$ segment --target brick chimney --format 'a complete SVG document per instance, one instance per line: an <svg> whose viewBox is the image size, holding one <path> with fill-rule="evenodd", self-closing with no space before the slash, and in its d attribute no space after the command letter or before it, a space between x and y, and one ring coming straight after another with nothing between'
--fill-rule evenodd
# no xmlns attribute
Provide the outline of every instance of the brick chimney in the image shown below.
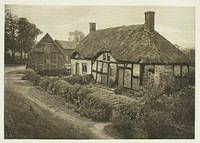
<svg viewBox="0 0 200 143"><path fill-rule="evenodd" d="M153 11L149 11L145 12L145 29L144 27L145 31L146 31L150 33L154 32L154 21L155 17L154 19L155 15L155 12Z"/></svg>
<svg viewBox="0 0 200 143"><path fill-rule="evenodd" d="M89 32L91 33L96 31L96 23L89 23L90 25L90 30L89 28L90 31Z"/></svg>

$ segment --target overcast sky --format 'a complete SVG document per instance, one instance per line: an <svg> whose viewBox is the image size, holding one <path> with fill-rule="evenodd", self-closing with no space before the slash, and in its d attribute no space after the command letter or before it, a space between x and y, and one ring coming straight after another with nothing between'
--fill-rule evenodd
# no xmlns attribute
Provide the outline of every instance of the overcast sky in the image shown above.
<svg viewBox="0 0 200 143"><path fill-rule="evenodd" d="M174 44L178 44L183 48L194 48L195 38L195 21L194 8L190 7L146 7L124 6L120 7L114 6L110 7L100 6L37 6L11 5L7 5L6 8L12 9L13 13L20 17L26 17L30 22L35 24L44 33L38 36L37 40L39 40L47 33L49 33L53 39L64 40L68 40L68 33L77 29L81 31L86 35L89 33L89 23L93 22L97 23L97 30L100 29L125 25L140 24L144 24L144 12L150 10L156 11L155 18L155 29L161 34Z"/></svg>

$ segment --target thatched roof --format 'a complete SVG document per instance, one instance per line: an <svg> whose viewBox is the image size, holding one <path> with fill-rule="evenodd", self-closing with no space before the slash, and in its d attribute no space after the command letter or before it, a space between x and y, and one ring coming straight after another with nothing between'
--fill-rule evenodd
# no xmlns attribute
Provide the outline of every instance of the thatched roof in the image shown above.
<svg viewBox="0 0 200 143"><path fill-rule="evenodd" d="M55 42L57 42L60 46L61 44L62 48L69 50L70 48L71 50L75 49L75 48L78 44L78 42L74 42L59 40L55 40Z"/></svg>
<svg viewBox="0 0 200 143"><path fill-rule="evenodd" d="M71 42L67 41L57 40L54 41L51 36L47 33L32 49L29 54L31 53L35 53L40 54L38 53L43 53L45 52L44 45L46 44L50 44L50 46L53 46L59 49L59 50L64 56L68 56L70 55L71 57L71 52L72 54L74 48L76 47L78 43L76 42Z"/></svg>
<svg viewBox="0 0 200 143"><path fill-rule="evenodd" d="M78 44L78 42L73 42L60 40L56 40L54 41L55 43L66 56L71 56L71 55Z"/></svg>
<svg viewBox="0 0 200 143"><path fill-rule="evenodd" d="M166 64L189 63L189 61L185 55L171 43L165 38L157 32L149 33L144 30L144 24L139 25L134 25L117 27L100 30L89 34L80 43L75 50L74 55L77 53L81 54L82 57L89 59L95 59L101 53L105 51L109 51L116 60L120 61L142 63L157 63Z"/></svg>

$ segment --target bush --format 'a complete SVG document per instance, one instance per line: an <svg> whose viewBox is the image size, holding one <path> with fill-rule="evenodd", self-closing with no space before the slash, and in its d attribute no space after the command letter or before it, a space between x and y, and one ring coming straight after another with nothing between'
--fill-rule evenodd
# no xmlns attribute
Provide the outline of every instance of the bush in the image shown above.
<svg viewBox="0 0 200 143"><path fill-rule="evenodd" d="M91 74L87 74L89 75L82 75L84 76L80 75L77 75L75 77L75 75L64 78L66 79L63 79L71 84L77 84L75 83L83 85L84 84L89 84L93 79L93 75Z"/></svg>
<svg viewBox="0 0 200 143"><path fill-rule="evenodd" d="M112 119L113 127L114 127L126 138L145 138L144 135L144 134L141 130L138 118L139 112L139 108L137 104L130 103L128 104L123 104L116 106L113 110Z"/></svg>
<svg viewBox="0 0 200 143"><path fill-rule="evenodd" d="M40 85L41 79L40 75L36 75L36 78L35 85L38 85L36 86Z"/></svg>
<svg viewBox="0 0 200 143"><path fill-rule="evenodd" d="M114 93L118 95L122 94L123 88L119 86L118 87L114 89Z"/></svg>
<svg viewBox="0 0 200 143"><path fill-rule="evenodd" d="M36 73L42 76L59 76L60 75L67 76L71 74L71 70L66 68L61 68L63 69L51 69L41 70Z"/></svg>
<svg viewBox="0 0 200 143"><path fill-rule="evenodd" d="M171 98L171 109L173 112L173 116L175 120L175 122L179 124L183 124L187 125L194 124L195 116L195 89L193 87L189 86L182 89L178 92L176 92L172 94L170 100Z"/></svg>
<svg viewBox="0 0 200 143"><path fill-rule="evenodd" d="M76 84L72 85L68 83L66 87L65 88L65 98L66 98L68 102L70 102L75 105L76 110L79 111L81 110L81 104L84 99L85 99L88 94L92 92L91 90L87 88L80 85L81 84Z"/></svg>
<svg viewBox="0 0 200 143"><path fill-rule="evenodd" d="M56 81L55 81L53 89L53 94L59 95L63 95L65 92L65 87L68 85L66 84L70 84L65 81L61 79L60 79Z"/></svg>
<svg viewBox="0 0 200 143"><path fill-rule="evenodd" d="M144 86L140 88L140 92L139 94L141 98L140 99L138 108L134 109L134 105L130 105L130 107L120 107L113 115L112 121L114 126L121 134L127 138L194 138L194 117L195 109L194 105L195 97L195 91L194 87L187 87L182 89L178 92L171 93L171 91L168 93L165 92L166 88L161 86L156 87L151 83L149 83ZM137 109L138 112L134 114ZM130 116L135 115L137 116ZM128 105L123 105L126 106Z"/></svg>
<svg viewBox="0 0 200 143"><path fill-rule="evenodd" d="M108 120L109 118L109 114L110 116L111 109L108 103L104 102L96 97L91 95L87 95L85 99L81 102L81 115L91 118L95 120Z"/></svg>
<svg viewBox="0 0 200 143"><path fill-rule="evenodd" d="M116 86L117 85L115 80L109 79L108 83L108 87L112 88Z"/></svg>
<svg viewBox="0 0 200 143"><path fill-rule="evenodd" d="M195 85L195 67L190 67L189 78L189 84L191 85Z"/></svg>
<svg viewBox="0 0 200 143"><path fill-rule="evenodd" d="M60 79L58 78L51 78L47 76L46 76L42 78L40 84L40 86L44 89L45 89L46 92L49 87L49 84L58 80Z"/></svg>
<svg viewBox="0 0 200 143"><path fill-rule="evenodd" d="M39 84L37 83L40 82L40 78L39 80L40 76L39 78L36 73L31 69L27 69L20 72L24 74L24 77L23 75L22 80L29 80L35 85Z"/></svg>

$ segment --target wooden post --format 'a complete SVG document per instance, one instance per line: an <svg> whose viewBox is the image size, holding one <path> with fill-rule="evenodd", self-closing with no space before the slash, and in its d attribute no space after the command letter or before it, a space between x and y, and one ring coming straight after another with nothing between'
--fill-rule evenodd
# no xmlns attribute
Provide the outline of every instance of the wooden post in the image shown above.
<svg viewBox="0 0 200 143"><path fill-rule="evenodd" d="M37 72L37 57L35 60L35 65L36 65L35 69Z"/></svg>
<svg viewBox="0 0 200 143"><path fill-rule="evenodd" d="M98 68L98 61L95 62L97 62L96 65L96 80L97 82L97 78Z"/></svg>
<svg viewBox="0 0 200 143"><path fill-rule="evenodd" d="M140 85L144 84L143 83L142 79L143 80L144 69L144 65L142 64L140 64Z"/></svg>
<svg viewBox="0 0 200 143"><path fill-rule="evenodd" d="M110 69L110 63L108 63L108 67L107 74L107 83L109 83L109 77L110 73L109 75Z"/></svg>
<svg viewBox="0 0 200 143"><path fill-rule="evenodd" d="M43 55L43 72L44 70L44 53Z"/></svg>
<svg viewBox="0 0 200 143"><path fill-rule="evenodd" d="M182 88L182 65L180 65L180 88Z"/></svg>
<svg viewBox="0 0 200 143"><path fill-rule="evenodd" d="M103 71L103 66L104 68L103 64L104 66L104 62L102 62L102 66L101 79L101 83L102 83Z"/></svg>
<svg viewBox="0 0 200 143"><path fill-rule="evenodd" d="M125 64L124 62L123 73L123 88L124 86L124 82L125 70Z"/></svg>
<svg viewBox="0 0 200 143"><path fill-rule="evenodd" d="M132 62L131 74L131 88L132 90L133 80L133 64Z"/></svg>
<svg viewBox="0 0 200 143"><path fill-rule="evenodd" d="M115 78L117 79L115 79L118 86L118 63L116 63L116 73Z"/></svg>

